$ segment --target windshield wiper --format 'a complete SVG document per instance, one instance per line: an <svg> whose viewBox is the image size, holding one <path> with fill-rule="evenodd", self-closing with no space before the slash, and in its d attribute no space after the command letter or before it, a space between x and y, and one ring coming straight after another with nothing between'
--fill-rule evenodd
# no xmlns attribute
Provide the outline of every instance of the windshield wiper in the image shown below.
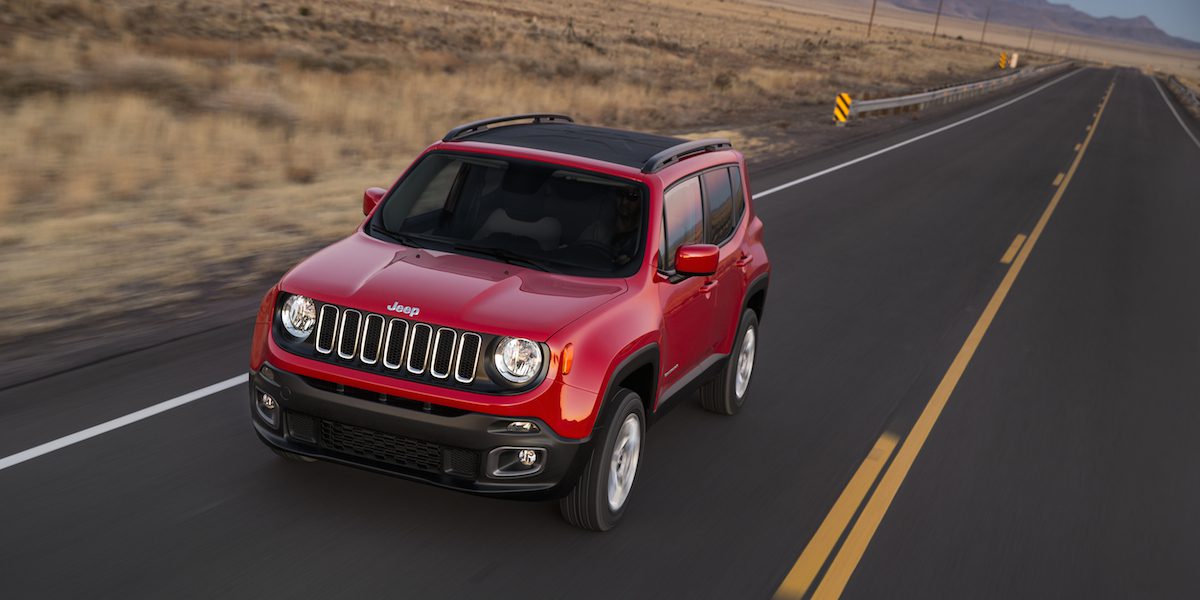
<svg viewBox="0 0 1200 600"><path fill-rule="evenodd" d="M385 228L376 224L370 224L371 231L385 236L392 240L407 246L418 248L428 248L428 246L422 242L432 241L436 242L441 240L428 236L416 234L396 232Z"/></svg>
<svg viewBox="0 0 1200 600"><path fill-rule="evenodd" d="M501 247L466 244L459 243L452 246L456 250L475 253L499 259L504 262L515 265L527 267L542 271L548 271L550 270L545 263Z"/></svg>

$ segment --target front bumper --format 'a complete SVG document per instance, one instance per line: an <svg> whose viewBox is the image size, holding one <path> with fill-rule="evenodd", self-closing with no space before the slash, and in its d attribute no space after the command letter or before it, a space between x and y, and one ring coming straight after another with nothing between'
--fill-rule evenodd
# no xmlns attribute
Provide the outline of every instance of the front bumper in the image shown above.
<svg viewBox="0 0 1200 600"><path fill-rule="evenodd" d="M289 452L477 494L534 499L557 498L569 492L590 453L590 440L572 440L557 436L540 419L504 417L437 406L351 388L282 371L269 363L249 376L250 410L254 427L260 438L266 443ZM534 448L542 450L540 469L530 475L496 475L498 448ZM279 418L273 427L256 406L261 393L270 394L280 406ZM542 431L535 433L510 433L504 429L513 420L533 421Z"/></svg>

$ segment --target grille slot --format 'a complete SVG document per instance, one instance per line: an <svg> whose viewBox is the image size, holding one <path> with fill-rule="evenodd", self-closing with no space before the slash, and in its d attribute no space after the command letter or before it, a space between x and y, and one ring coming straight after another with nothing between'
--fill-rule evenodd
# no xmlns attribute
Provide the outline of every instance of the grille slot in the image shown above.
<svg viewBox="0 0 1200 600"><path fill-rule="evenodd" d="M359 339L359 335L362 323L362 316L360 312L352 309L347 309L343 313L339 330L337 355L341 358L346 359L350 359L354 358L356 353Z"/></svg>
<svg viewBox="0 0 1200 600"><path fill-rule="evenodd" d="M426 324L419 323L414 325L408 348L407 369L410 373L417 374L423 373L426 368L428 353L432 335L432 327Z"/></svg>
<svg viewBox="0 0 1200 600"><path fill-rule="evenodd" d="M399 319L392 319L389 324L385 343L383 365L389 369L397 369L402 365L401 361L409 326L406 321Z"/></svg>
<svg viewBox="0 0 1200 600"><path fill-rule="evenodd" d="M446 378L449 374L453 360L457 335L455 331L447 328L439 329L435 338L432 354L432 362L429 369L432 376L439 378Z"/></svg>
<svg viewBox="0 0 1200 600"><path fill-rule="evenodd" d="M481 344L481 337L477 334L468 332L462 335L459 350L457 355L455 371L455 379L461 383L470 383L474 380L478 359L478 355Z"/></svg>
<svg viewBox="0 0 1200 600"><path fill-rule="evenodd" d="M320 446L337 452L406 468L439 473L443 469L442 448L437 444L332 421L320 420Z"/></svg>
<svg viewBox="0 0 1200 600"><path fill-rule="evenodd" d="M382 335L383 336L386 322L382 316L375 314L369 314L365 319L365 324L361 344L361 349L359 355L361 361L366 364L371 365L378 363L381 347L383 343Z"/></svg>
<svg viewBox="0 0 1200 600"><path fill-rule="evenodd" d="M293 439L309 443L316 443L315 425L313 417L306 415L290 412L288 412L286 418L288 426L289 437Z"/></svg>
<svg viewBox="0 0 1200 600"><path fill-rule="evenodd" d="M457 475L473 478L478 474L479 457L478 453L473 451L455 448L447 448L445 455L445 471Z"/></svg>
<svg viewBox="0 0 1200 600"><path fill-rule="evenodd" d="M321 307L315 341L315 348L319 353L326 354L330 353L333 349L338 322L339 311L337 307L328 304Z"/></svg>

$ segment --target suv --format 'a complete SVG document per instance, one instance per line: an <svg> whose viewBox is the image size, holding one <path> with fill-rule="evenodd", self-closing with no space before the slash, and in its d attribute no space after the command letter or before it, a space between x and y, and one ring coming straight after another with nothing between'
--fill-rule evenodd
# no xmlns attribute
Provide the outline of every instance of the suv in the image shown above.
<svg viewBox="0 0 1200 600"><path fill-rule="evenodd" d="M260 438L279 455L294 460L327 460L479 494L523 498L558 498L564 518L583 529L608 530L625 511L644 447L646 425L674 400L699 396L707 409L731 416L742 407L752 375L769 274L760 221L752 211L743 156L724 140L697 141L581 125L562 115L530 114L462 124L426 150L389 190L370 188L363 195L364 222L352 235L312 255L287 273L261 302L252 342L250 384L252 422Z"/></svg>

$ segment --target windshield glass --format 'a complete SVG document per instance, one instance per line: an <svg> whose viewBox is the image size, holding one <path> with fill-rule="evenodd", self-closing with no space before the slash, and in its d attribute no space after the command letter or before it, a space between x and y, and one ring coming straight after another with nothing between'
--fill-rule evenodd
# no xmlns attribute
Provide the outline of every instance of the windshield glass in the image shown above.
<svg viewBox="0 0 1200 600"><path fill-rule="evenodd" d="M641 256L647 212L645 187L631 181L539 163L504 158L432 153L422 159L387 198L367 230L372 236L411 245L487 258L548 271L577 275L614 277L632 275Z"/></svg>

